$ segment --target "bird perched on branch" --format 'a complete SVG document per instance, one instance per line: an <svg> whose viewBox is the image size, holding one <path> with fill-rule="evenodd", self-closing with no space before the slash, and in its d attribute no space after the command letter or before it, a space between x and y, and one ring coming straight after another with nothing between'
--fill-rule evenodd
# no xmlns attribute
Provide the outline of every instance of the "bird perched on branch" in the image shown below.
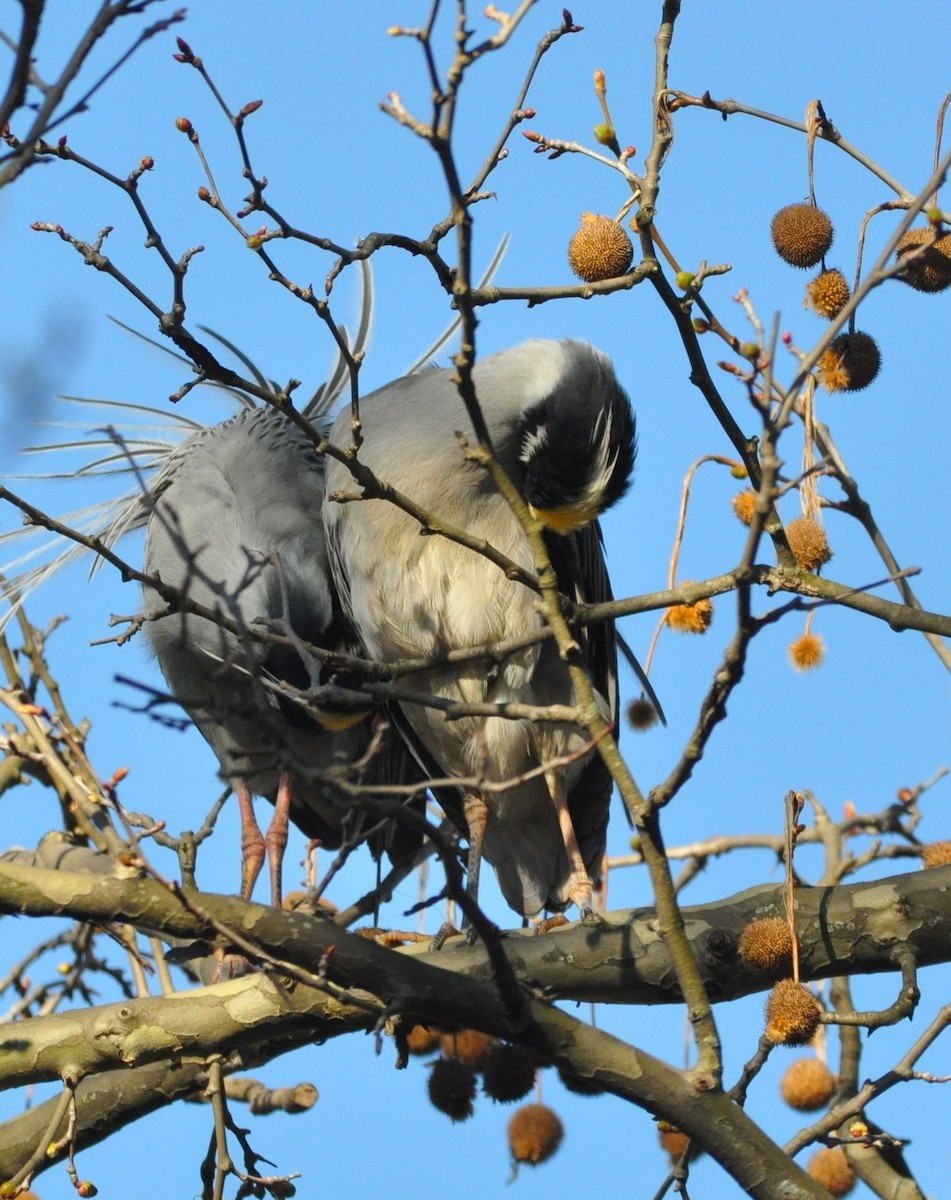
<svg viewBox="0 0 951 1200"><path fill-rule="evenodd" d="M330 847L358 838L362 815L334 784L335 773L350 765L349 780L370 787L419 779L419 770L395 735L379 738L367 718L370 709L328 708L319 698L327 674L303 643L346 654L359 646L338 604L330 577L320 516L324 487L324 461L314 450L314 440L273 407L237 389L224 389L243 409L229 420L209 428L175 410L122 402L87 401L127 420L145 415L177 430L178 437L157 436L153 428L127 425L95 430L91 438L35 448L40 452L82 449L93 457L76 475L134 475L135 485L122 496L62 518L111 550L125 534L146 528L145 573L160 580L163 588L145 585L148 637L169 687L214 750L223 777L232 784L240 802L243 852L241 895L249 897L266 853L270 864L272 903L280 904L282 858L289 820ZM22 568L47 547L32 550L12 565L10 594L23 599L86 548L69 542L49 561ZM301 411L321 435L351 375L340 353L335 370ZM396 822L374 836L397 861L410 861L419 836ZM363 309L352 353L362 355L372 319L372 278L365 267ZM264 837L253 816L252 793L275 802L275 814ZM232 344L210 333L239 359L261 390L278 391ZM195 613L195 605L221 615L224 624ZM305 694L306 703L291 702L290 690ZM432 354L451 333L451 328L426 354Z"/></svg>
<svg viewBox="0 0 951 1200"><path fill-rule="evenodd" d="M324 490L324 464L310 437L273 407L256 407L192 436L173 453L149 492L144 571L177 594L169 605L151 585L144 588L146 607L152 618L168 608L167 614L146 624L149 641L172 692L219 757L221 775L232 784L240 804L243 858L241 895L249 898L266 854L269 862L273 905L281 901L281 868L289 821L324 844L337 847L346 821L354 835L360 826L331 772L359 762L371 746L370 708L329 708L319 699L325 671L303 644L345 654L356 651L356 640L339 608L330 578L320 513ZM419 777L397 740L379 748L353 782L380 784ZM253 794L269 797L276 806L267 834L263 837L254 815ZM222 615L231 627L180 609L181 600ZM288 687L313 698L303 705L286 697ZM281 642L258 640L269 633L281 636Z"/></svg>
<svg viewBox="0 0 951 1200"><path fill-rule="evenodd" d="M407 680L414 690L462 704L573 706L580 700L566 664L550 637L496 659L489 656L465 663L439 661L449 650L502 643L545 630L536 591L469 546L436 533L421 534L420 522L385 499L360 499L344 464L328 461L324 517L333 576L342 604L370 657L385 662L432 656L433 665ZM469 838L468 888L475 894L482 854L493 865L508 905L526 916L575 904L587 915L604 854L612 778L585 730L573 721L483 714L448 718L441 708L405 702L400 705L409 736L446 776L467 780L455 815L466 822ZM473 370L473 384L497 460L544 528L544 542L562 593L581 603L612 599L597 517L624 495L635 460L635 425L631 405L606 356L584 342L535 340L480 361ZM465 454L456 431L472 429L451 370L430 370L396 382L360 400L361 438L358 459L384 481L421 505L434 519L484 541L531 576L537 570L530 537L484 466ZM573 630L601 712L612 723L618 714L617 635L612 621ZM351 417L345 410L332 427L331 442L342 449L351 443Z"/></svg>

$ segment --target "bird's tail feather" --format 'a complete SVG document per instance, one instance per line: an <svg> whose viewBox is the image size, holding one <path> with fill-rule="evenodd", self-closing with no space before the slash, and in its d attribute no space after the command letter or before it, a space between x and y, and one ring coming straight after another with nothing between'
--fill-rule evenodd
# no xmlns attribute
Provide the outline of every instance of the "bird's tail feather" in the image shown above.
<svg viewBox="0 0 951 1200"><path fill-rule="evenodd" d="M124 535L144 527L149 517L151 489L170 466L177 447L207 424L175 409L131 401L65 396L60 399L102 413L102 421L49 422L47 428L82 431L86 436L72 437L27 448L24 452L33 455L81 453L86 459L68 469L7 476L31 482L91 478L132 478L132 485L119 495L61 515L56 522L111 550ZM6 599L6 611L0 611L0 633L23 602L65 567L93 552L89 545L31 523L27 527L0 534L0 595ZM301 409L302 415L317 426L325 423L348 387L349 369L346 357L339 348L332 371ZM374 285L369 260L360 260L362 292L359 322L352 340L346 326L340 329L353 357L366 353L374 314ZM225 337L203 326L202 331L228 351L260 388L278 395L281 386L269 379L241 349ZM426 366L455 333L461 320L457 317L408 370L412 374ZM226 395L238 408L255 408L261 401L241 389L210 381L207 385ZM117 320L121 328L192 370L192 363L177 351ZM484 286L493 278L509 243L504 237L478 286ZM102 560L96 555L90 571L94 572Z"/></svg>

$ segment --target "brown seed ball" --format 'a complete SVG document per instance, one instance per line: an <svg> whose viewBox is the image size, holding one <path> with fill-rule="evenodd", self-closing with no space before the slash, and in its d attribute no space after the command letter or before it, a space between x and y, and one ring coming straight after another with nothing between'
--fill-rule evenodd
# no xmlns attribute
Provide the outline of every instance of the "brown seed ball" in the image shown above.
<svg viewBox="0 0 951 1200"><path fill-rule="evenodd" d="M690 1140L688 1135L678 1129L672 1127L668 1128L659 1128L659 1140L662 1147L668 1154L672 1164L679 1162ZM694 1141L691 1158L696 1160L703 1152L698 1144Z"/></svg>
<svg viewBox="0 0 951 1200"><path fill-rule="evenodd" d="M899 277L912 288L927 293L939 292L951 285L951 234L946 234L934 241L932 245L913 260L907 263ZM930 226L910 229L900 239L895 253L900 260L915 249L932 241L934 233Z"/></svg>
<svg viewBox="0 0 951 1200"><path fill-rule="evenodd" d="M486 1052L483 1064L483 1092L498 1103L509 1103L522 1099L531 1089L534 1083L536 1070L535 1063L530 1054L520 1046L496 1042Z"/></svg>
<svg viewBox="0 0 951 1200"><path fill-rule="evenodd" d="M417 1056L428 1054L440 1048L441 1031L434 1027L430 1028L422 1025L415 1025L406 1036L407 1047L410 1053Z"/></svg>
<svg viewBox="0 0 951 1200"><path fill-rule="evenodd" d="M822 1010L815 996L804 987L789 978L779 982L770 992L766 1007L766 1037L772 1042L789 1046L801 1046L809 1043L818 1029Z"/></svg>
<svg viewBox="0 0 951 1200"><path fill-rule="evenodd" d="M854 1171L841 1147L819 1149L810 1160L807 1166L807 1173L823 1186L835 1198L845 1197L854 1188L856 1180Z"/></svg>
<svg viewBox="0 0 951 1200"><path fill-rule="evenodd" d="M837 267L822 272L806 286L806 307L811 308L820 316L830 320L836 317L851 297L851 291L843 273Z"/></svg>
<svg viewBox="0 0 951 1200"><path fill-rule="evenodd" d="M801 516L790 522L786 529L788 542L798 565L802 570L814 572L830 560L832 555L824 528L814 518L807 516Z"/></svg>
<svg viewBox="0 0 951 1200"><path fill-rule="evenodd" d="M688 634L702 634L706 632L712 623L713 613L713 604L709 598L701 598L692 604L676 605L667 610L667 622L670 628L676 632Z"/></svg>
<svg viewBox="0 0 951 1200"><path fill-rule="evenodd" d="M453 1122L464 1121L473 1115L473 1103L476 1093L476 1077L471 1067L455 1058L440 1057L433 1065L428 1085L428 1091L431 1103L440 1111L448 1115Z"/></svg>
<svg viewBox="0 0 951 1200"><path fill-rule="evenodd" d="M812 670L822 665L825 657L825 644L821 636L811 633L804 633L787 647L792 665L797 671L806 672Z"/></svg>
<svg viewBox="0 0 951 1200"><path fill-rule="evenodd" d="M494 1039L488 1035L473 1029L464 1029L459 1031L441 1033L440 1040L443 1052L447 1058L456 1058L470 1066L475 1071L481 1070L486 1053L489 1047L494 1044Z"/></svg>
<svg viewBox="0 0 951 1200"><path fill-rule="evenodd" d="M925 869L934 868L951 863L951 841L944 840L935 842L925 846L922 852L922 862Z"/></svg>
<svg viewBox="0 0 951 1200"><path fill-rule="evenodd" d="M781 1081L781 1095L786 1104L799 1111L810 1112L822 1109L834 1095L837 1087L837 1078L822 1061L816 1058L809 1057L796 1060L787 1070Z"/></svg>
<svg viewBox="0 0 951 1200"><path fill-rule="evenodd" d="M568 258L571 269L578 277L587 282L595 282L623 275L629 268L633 259L633 246L629 236L619 223L611 218L590 213L582 213L580 226L569 243Z"/></svg>
<svg viewBox="0 0 951 1200"><path fill-rule="evenodd" d="M772 221L771 228L773 244L780 257L793 266L804 268L815 266L831 248L834 234L831 220L822 209L807 203L796 203L788 206L777 212Z"/></svg>
<svg viewBox="0 0 951 1200"><path fill-rule="evenodd" d="M751 490L745 490L734 496L731 502L735 514L742 524L749 526L752 522L755 511L756 494Z"/></svg>
<svg viewBox="0 0 951 1200"><path fill-rule="evenodd" d="M874 380L881 368L881 355L876 342L869 334L861 331L839 334L821 355L817 368L819 382L829 392L862 390Z"/></svg>
<svg viewBox="0 0 951 1200"><path fill-rule="evenodd" d="M791 967L793 946L792 938L787 921L781 918L762 918L747 925L742 932L739 943L739 953L744 960L754 966L771 974L788 971Z"/></svg>
<svg viewBox="0 0 951 1200"><path fill-rule="evenodd" d="M559 1116L546 1106L539 1104L529 1104L517 1110L508 1124L508 1140L515 1163L528 1163L534 1166L550 1158L558 1148L564 1135L564 1128Z"/></svg>
<svg viewBox="0 0 951 1200"><path fill-rule="evenodd" d="M632 729L639 732L644 731L654 726L658 720L658 714L656 708L646 696L642 695L629 703L626 713L628 722Z"/></svg>
<svg viewBox="0 0 951 1200"><path fill-rule="evenodd" d="M605 1094L605 1086L593 1078L571 1075L566 1072L560 1072L560 1079L566 1090L580 1096L592 1097Z"/></svg>

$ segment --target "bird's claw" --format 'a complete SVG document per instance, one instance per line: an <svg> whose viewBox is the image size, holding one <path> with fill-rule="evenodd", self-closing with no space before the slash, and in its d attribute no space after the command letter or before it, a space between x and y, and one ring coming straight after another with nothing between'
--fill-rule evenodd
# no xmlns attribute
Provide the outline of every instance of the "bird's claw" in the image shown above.
<svg viewBox="0 0 951 1200"><path fill-rule="evenodd" d="M430 942L430 950L434 952L440 951L444 946L447 940L452 937L459 936L461 931L457 929L451 922L445 921L441 926Z"/></svg>

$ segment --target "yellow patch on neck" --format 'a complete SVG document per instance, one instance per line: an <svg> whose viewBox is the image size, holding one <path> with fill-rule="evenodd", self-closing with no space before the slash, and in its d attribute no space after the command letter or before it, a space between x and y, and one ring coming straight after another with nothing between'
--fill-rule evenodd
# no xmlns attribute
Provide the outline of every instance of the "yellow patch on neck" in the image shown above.
<svg viewBox="0 0 951 1200"><path fill-rule="evenodd" d="M542 524L560 534L567 534L581 529L598 516L598 509L593 503L582 501L576 504L550 509L539 509L531 505L529 507L532 516Z"/></svg>

